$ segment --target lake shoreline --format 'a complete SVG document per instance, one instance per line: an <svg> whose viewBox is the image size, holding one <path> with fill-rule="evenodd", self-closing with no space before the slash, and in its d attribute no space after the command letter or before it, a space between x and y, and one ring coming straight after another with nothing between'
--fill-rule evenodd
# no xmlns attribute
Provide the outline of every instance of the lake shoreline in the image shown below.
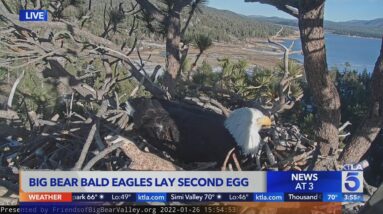
<svg viewBox="0 0 383 214"><path fill-rule="evenodd" d="M377 39L362 37L342 35L331 33L333 32L326 31L325 38L326 44L328 68L336 67L341 70L345 68L345 63L350 63L351 68L361 72L365 69L369 72L372 72L375 65L376 60L379 55L380 45L381 47L381 41ZM293 50L301 50L301 43L299 39L298 40L294 40L295 42ZM290 57L297 60L303 62L303 56L294 54ZM292 40L286 40L284 44L286 45Z"/></svg>
<svg viewBox="0 0 383 214"><path fill-rule="evenodd" d="M382 38L377 37L365 36L352 35L342 34L330 31L326 31L326 33L328 33L341 36L349 37L354 38L369 39L377 40L381 40Z"/></svg>
<svg viewBox="0 0 383 214"><path fill-rule="evenodd" d="M219 66L219 59L227 58L232 61L243 60L247 61L249 65L255 65L269 69L273 69L280 62L283 57L283 51L278 47L270 44L266 38L252 38L244 41L230 42L214 42L213 46L204 52L197 65L201 65L203 61L207 62L213 67ZM374 67L379 51L380 45L380 41L375 39L368 39L364 37L356 37L336 34L326 31L326 37L327 59L329 68L338 67L341 71L344 67L344 63L348 62L356 69L361 72L366 68L371 73ZM165 67L164 62L163 54L165 47L164 43L146 40L142 42L143 46L141 53L144 58L151 56L148 62L154 66L158 64ZM293 51L301 50L300 41L300 36L280 37L276 40L283 43L290 47L291 41L295 41ZM188 60L193 61L198 53L197 49L192 46L189 48ZM300 54L291 54L290 59L296 60L299 64L303 64L303 56Z"/></svg>

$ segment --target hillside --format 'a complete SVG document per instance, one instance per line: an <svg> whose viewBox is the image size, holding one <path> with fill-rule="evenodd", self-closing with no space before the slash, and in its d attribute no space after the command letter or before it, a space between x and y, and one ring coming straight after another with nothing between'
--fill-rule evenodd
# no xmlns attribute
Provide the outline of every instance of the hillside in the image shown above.
<svg viewBox="0 0 383 214"><path fill-rule="evenodd" d="M343 22L337 22L327 21L325 22L325 26L327 29L332 31L337 34L351 35L353 36L372 37L381 38L381 37L383 33L383 18L379 18L381 19L367 20L355 20Z"/></svg>
<svg viewBox="0 0 383 214"><path fill-rule="evenodd" d="M378 19L370 20L354 20L342 22L325 21L325 26L326 30L330 31L337 34L346 35L356 36L381 38L383 31L383 17ZM297 27L297 20L280 18L278 17L252 16L249 16L258 21L263 21L271 23L291 26Z"/></svg>
<svg viewBox="0 0 383 214"><path fill-rule="evenodd" d="M254 20L253 18L235 13L230 11L225 10L221 10L209 7L205 7L202 14L197 15L194 23L198 23L191 26L190 31L193 32L199 32L206 33L213 37L213 39L220 41L221 40L227 41L236 40L242 40L248 38L255 38L253 37L262 38L269 37L270 35L274 35L281 27L277 24L266 22L262 20ZM283 31L281 36L286 36L293 33L293 29L290 28Z"/></svg>
<svg viewBox="0 0 383 214"><path fill-rule="evenodd" d="M369 20L353 20L345 22L339 22L339 24L342 24L346 26L354 27L358 27L363 26L361 27L376 28L383 28L383 18L377 18L379 19Z"/></svg>
<svg viewBox="0 0 383 214"><path fill-rule="evenodd" d="M197 33L208 34L214 41L226 41L224 42L242 40L248 38L265 38L275 34L281 27L277 24L267 22L260 20L254 20L253 18L235 13L230 11L217 9L205 6L200 13L197 13L193 18L188 29L188 33L193 34ZM111 1L107 0L98 0L100 1L95 1L92 7L93 14L92 23L87 23L87 25L93 32L97 32L99 35L103 31L102 27L103 15L105 4L109 5L112 3L116 8L121 1L127 9L130 5L131 0L124 1L120 0L115 0ZM138 30L142 36L144 36L153 38L153 35L145 28L144 23L143 22ZM127 16L126 21L127 25L120 25L120 28L124 29L129 28L134 18ZM283 37L294 33L293 29L287 28L281 33ZM183 16L183 21L185 22L188 16L188 10L185 10ZM70 16L74 13L72 12L67 15Z"/></svg>

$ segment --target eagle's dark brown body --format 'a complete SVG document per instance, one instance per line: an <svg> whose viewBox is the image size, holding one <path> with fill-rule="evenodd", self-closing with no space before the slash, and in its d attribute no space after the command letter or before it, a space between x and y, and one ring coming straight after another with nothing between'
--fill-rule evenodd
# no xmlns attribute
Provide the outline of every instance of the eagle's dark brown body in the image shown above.
<svg viewBox="0 0 383 214"><path fill-rule="evenodd" d="M187 163L192 162L215 162L222 163L228 152L236 146L235 140L224 126L225 117L210 111L194 106L161 100L144 98L137 98L128 101L134 110L133 117L135 126L134 127L148 142L161 150L164 150L176 159Z"/></svg>

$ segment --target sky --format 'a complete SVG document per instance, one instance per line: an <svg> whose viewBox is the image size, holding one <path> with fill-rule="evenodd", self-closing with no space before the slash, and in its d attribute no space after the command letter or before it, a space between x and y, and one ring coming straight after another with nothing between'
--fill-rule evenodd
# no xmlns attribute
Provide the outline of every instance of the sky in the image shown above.
<svg viewBox="0 0 383 214"><path fill-rule="evenodd" d="M383 0L326 0L325 19L333 21L365 20L369 20L379 18L383 18ZM268 5L257 3L245 3L244 0L208 0L208 6L220 9L230 10L237 13L245 15L252 15L275 16L285 18L293 18L285 13L280 11L273 7Z"/></svg>

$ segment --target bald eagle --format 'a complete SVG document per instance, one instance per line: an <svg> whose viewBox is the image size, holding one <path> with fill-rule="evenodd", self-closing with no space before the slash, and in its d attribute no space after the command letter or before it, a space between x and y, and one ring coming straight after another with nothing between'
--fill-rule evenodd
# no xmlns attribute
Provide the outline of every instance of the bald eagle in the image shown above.
<svg viewBox="0 0 383 214"><path fill-rule="evenodd" d="M230 150L236 147L240 150L242 154L254 154L258 149L260 142L260 137L259 132L263 126L271 126L271 120L260 111L252 108L241 108L234 111L227 118L214 112L199 107L172 101L144 98L136 98L128 101L126 104L133 118L134 128L138 133L152 145L161 150L165 151L174 158L185 163L198 162L213 162L222 163Z"/></svg>

